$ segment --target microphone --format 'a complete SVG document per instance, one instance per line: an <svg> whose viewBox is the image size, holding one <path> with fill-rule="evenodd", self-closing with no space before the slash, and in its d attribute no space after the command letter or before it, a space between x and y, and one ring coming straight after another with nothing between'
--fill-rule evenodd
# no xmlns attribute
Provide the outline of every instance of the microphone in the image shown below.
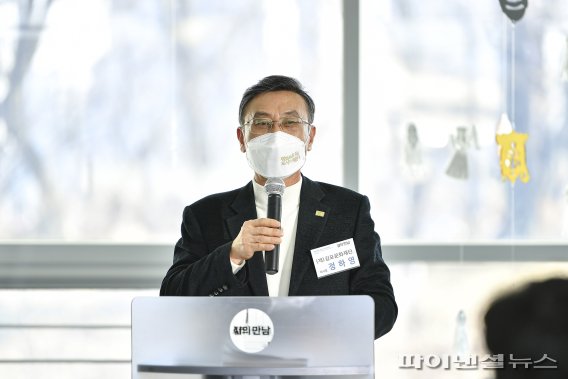
<svg viewBox="0 0 568 379"><path fill-rule="evenodd" d="M267 217L281 222L282 204L282 198L285 188L284 181L280 178L268 178L265 184L265 189L268 195L267 213ZM280 245L275 245L275 248L271 251L265 251L265 267L266 273L272 275L278 273L279 263L279 251Z"/></svg>

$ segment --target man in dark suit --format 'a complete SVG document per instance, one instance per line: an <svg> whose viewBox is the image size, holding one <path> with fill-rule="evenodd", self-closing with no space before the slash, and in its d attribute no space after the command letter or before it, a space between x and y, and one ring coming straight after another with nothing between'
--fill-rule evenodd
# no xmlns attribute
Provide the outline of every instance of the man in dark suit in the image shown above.
<svg viewBox="0 0 568 379"><path fill-rule="evenodd" d="M181 230L181 238L176 245L173 264L163 281L160 294L176 296L270 296L370 295L375 303L375 339L388 332L396 320L397 308L390 280L390 273L382 258L379 235L375 232L368 198L348 189L311 180L301 174L307 151L311 150L316 130L312 124L315 110L314 102L295 79L282 76L269 76L245 91L240 105L237 135L241 149L255 173L253 180L243 187L229 192L211 195L185 208ZM323 263L316 259L313 250L319 247L343 242L348 244L351 238L353 247L349 262L353 268L347 270L348 260L336 259L329 276L317 275ZM281 176L286 187L282 200L282 222L266 218L267 196L263 187L267 179ZM279 272L275 275L266 275L263 252L272 250L276 245L280 245Z"/></svg>

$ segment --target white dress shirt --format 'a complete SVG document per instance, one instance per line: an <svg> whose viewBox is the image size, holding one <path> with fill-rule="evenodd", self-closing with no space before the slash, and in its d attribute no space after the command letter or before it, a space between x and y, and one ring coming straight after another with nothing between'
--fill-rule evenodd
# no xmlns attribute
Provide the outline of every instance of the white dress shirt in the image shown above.
<svg viewBox="0 0 568 379"><path fill-rule="evenodd" d="M302 180L301 177L299 182L286 188L282 197L282 211L281 226L283 231L282 242L280 245L279 258L279 268L278 273L271 275L267 274L267 283L270 296L288 296L295 241L297 226ZM258 218L266 218L267 214L267 210L268 196L263 186L259 184L253 178L253 185L255 200L256 210ZM246 264L237 265L231 262L233 273L237 273Z"/></svg>

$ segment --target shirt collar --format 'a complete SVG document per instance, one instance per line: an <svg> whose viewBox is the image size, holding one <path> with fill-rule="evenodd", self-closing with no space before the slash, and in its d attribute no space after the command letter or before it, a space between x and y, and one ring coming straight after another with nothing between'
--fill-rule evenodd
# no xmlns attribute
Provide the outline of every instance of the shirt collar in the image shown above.
<svg viewBox="0 0 568 379"><path fill-rule="evenodd" d="M294 207L298 207L300 200L300 196L303 179L300 175L300 180L296 183L286 188L282 197L283 208ZM265 190L263 186L257 183L253 177L253 186L255 201L256 206L261 209L267 209L268 195Z"/></svg>

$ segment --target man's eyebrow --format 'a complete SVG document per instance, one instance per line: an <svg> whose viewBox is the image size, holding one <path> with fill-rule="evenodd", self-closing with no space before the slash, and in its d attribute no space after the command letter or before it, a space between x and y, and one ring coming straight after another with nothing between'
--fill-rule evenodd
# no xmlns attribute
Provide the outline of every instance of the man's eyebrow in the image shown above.
<svg viewBox="0 0 568 379"><path fill-rule="evenodd" d="M283 113L284 115L295 116L300 117L299 113L295 110L291 110Z"/></svg>
<svg viewBox="0 0 568 379"><path fill-rule="evenodd" d="M262 111L257 111L253 115L252 114L253 118L258 117L272 117L272 114ZM300 117L298 111L294 110L290 110L283 113L283 115L289 116L293 116Z"/></svg>
<svg viewBox="0 0 568 379"><path fill-rule="evenodd" d="M271 114L266 112L261 111L257 111L251 116L254 118L261 116L259 117L271 117Z"/></svg>

